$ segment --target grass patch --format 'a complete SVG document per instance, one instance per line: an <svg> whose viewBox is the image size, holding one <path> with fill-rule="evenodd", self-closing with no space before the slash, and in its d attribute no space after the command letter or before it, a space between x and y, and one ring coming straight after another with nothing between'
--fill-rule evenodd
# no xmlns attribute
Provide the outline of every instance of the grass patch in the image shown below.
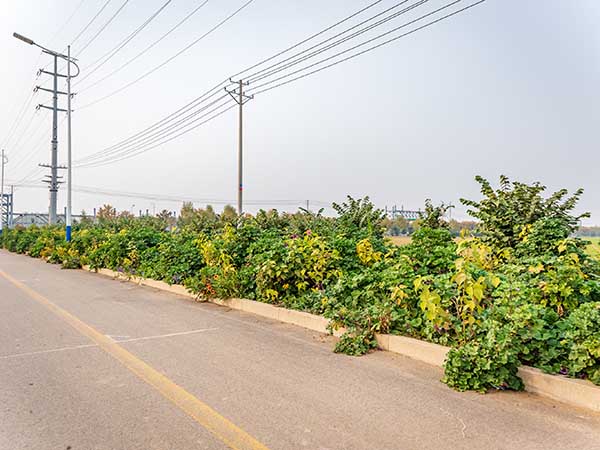
<svg viewBox="0 0 600 450"><path fill-rule="evenodd" d="M409 236L390 236L386 238L390 240L389 241L395 245L400 246L406 245L410 243L411 243L411 237Z"/></svg>
<svg viewBox="0 0 600 450"><path fill-rule="evenodd" d="M592 256L598 259L600 259L600 237L584 237L583 240L589 241L589 243L586 249L587 253Z"/></svg>

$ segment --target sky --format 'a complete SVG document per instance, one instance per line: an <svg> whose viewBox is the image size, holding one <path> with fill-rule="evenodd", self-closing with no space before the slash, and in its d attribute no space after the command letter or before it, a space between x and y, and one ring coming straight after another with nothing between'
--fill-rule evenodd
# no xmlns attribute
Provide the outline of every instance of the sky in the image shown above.
<svg viewBox="0 0 600 450"><path fill-rule="evenodd" d="M600 3L595 0L488 0L474 8L339 65L256 96L244 105L244 196L250 213L260 207L292 210L309 202L311 210L351 196L369 196L378 207L423 208L425 199L454 204L453 218L469 219L459 198L479 199L479 187L473 178L480 174L496 183L501 173L522 182L541 181L549 190L585 188L578 212L589 211L593 216L584 223L600 225L600 154L598 150L600 94ZM303 40L367 6L373 0L255 0L227 22L161 68L117 94L86 108L91 103L137 79L193 42L241 6L246 0L209 0L179 28L125 68L86 90L87 86L124 64L204 2L199 0L172 0L156 18L101 68L73 88L73 156L75 160L118 143L167 116L228 77ZM154 13L166 0L129 0L115 18L83 49L125 2L112 0L84 32L77 36L105 4L107 0L4 0L0 17L1 84L5 87L0 114L0 143L8 152L7 183L38 184L47 171L35 167L50 160L50 111L35 111L35 104L52 102L49 94L39 90L27 105L33 85L50 86L48 75L35 76L52 59L11 36L14 30L46 47L61 51L70 43L85 76L90 64L113 48ZM235 204L237 189L238 112L235 108L187 134L133 158L98 167L73 168L74 213L109 203L121 210L140 211L179 210L182 199L197 199L194 206ZM16 186L15 211L45 211L48 207L48 189ZM447 3L439 0L430 1L350 42L354 45ZM315 43L397 4L399 0L383 0L364 13L310 42ZM59 164L67 162L66 121L59 113ZM65 186L60 186L59 213L66 203ZM112 194L125 192L136 194L125 198ZM472 3L462 0L451 11Z"/></svg>

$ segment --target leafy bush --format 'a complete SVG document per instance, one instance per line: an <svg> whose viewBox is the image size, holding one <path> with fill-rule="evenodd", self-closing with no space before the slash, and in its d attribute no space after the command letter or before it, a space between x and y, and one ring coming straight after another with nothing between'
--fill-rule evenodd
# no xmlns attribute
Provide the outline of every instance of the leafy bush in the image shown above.
<svg viewBox="0 0 600 450"><path fill-rule="evenodd" d="M269 251L269 259L264 259L258 268L256 275L256 296L270 303L288 303L289 299L298 298L311 292L321 291L339 275L335 265L339 257L337 251L330 248L322 237L312 234L309 229L302 237L293 237L281 242L279 247Z"/></svg>
<svg viewBox="0 0 600 450"><path fill-rule="evenodd" d="M594 383L600 385L600 302L593 303L585 303L581 305L569 315L562 325L564 331L561 345L567 349L566 358L559 361L563 366L563 371L572 376L583 377L587 378Z"/></svg>
<svg viewBox="0 0 600 450"><path fill-rule="evenodd" d="M509 389L520 390L524 387L522 381L517 374L520 363L510 335L510 330L504 327L487 326L480 339L472 340L468 342L450 350L445 365L445 376L443 381L450 386L460 391L469 390L484 392L490 388L499 389Z"/></svg>
<svg viewBox="0 0 600 450"><path fill-rule="evenodd" d="M469 212L472 216L480 221L478 229L484 242L498 249L515 248L529 228L535 226L544 226L548 232L548 224L552 224L552 237L551 242L564 238L574 232L582 218L589 217L588 213L577 216L571 214L583 192L582 188L578 190L571 196L566 197L569 192L565 189L555 192L545 200L541 195L547 188L538 182L529 185L518 182L511 182L507 176L500 176L500 188L496 190L492 188L490 182L479 175L475 180L480 184L484 199L478 202L473 200L461 199L462 203L471 208ZM539 221L545 222L544 225L535 224Z"/></svg>

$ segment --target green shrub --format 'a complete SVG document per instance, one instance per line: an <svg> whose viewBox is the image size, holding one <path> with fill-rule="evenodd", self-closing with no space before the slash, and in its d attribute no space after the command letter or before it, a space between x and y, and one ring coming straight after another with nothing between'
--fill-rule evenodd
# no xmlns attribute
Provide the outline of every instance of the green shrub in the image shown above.
<svg viewBox="0 0 600 450"><path fill-rule="evenodd" d="M561 344L566 349L566 358L562 361L563 367L568 374L577 377L584 377L596 384L600 385L600 302L593 303L585 303L581 305L569 315L562 325L564 332Z"/></svg>

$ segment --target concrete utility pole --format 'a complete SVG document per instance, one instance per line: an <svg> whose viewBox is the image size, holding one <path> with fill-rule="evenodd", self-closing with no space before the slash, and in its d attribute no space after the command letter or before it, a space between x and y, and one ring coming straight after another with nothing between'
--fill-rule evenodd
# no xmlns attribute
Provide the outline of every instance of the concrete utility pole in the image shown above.
<svg viewBox="0 0 600 450"><path fill-rule="evenodd" d="M9 161L5 155L5 151L3 148L1 151L1 169L0 192L0 236L3 232L4 218L4 184L5 164Z"/></svg>
<svg viewBox="0 0 600 450"><path fill-rule="evenodd" d="M58 134L58 110L57 112L58 104L58 59L57 55L54 55L53 86L52 121L51 160L51 179L49 185L50 196L49 215L49 224L53 224L57 222L57 210L58 174Z"/></svg>
<svg viewBox="0 0 600 450"><path fill-rule="evenodd" d="M8 227L12 229L13 224L14 208L14 185L10 185L10 203L9 216Z"/></svg>
<svg viewBox="0 0 600 450"><path fill-rule="evenodd" d="M67 167L67 208L65 220L66 241L71 242L72 214L72 153L71 112L72 114L71 105L71 59L71 52L70 45L68 45L67 49L67 120L68 124L67 133L68 150Z"/></svg>
<svg viewBox="0 0 600 450"><path fill-rule="evenodd" d="M230 79L230 83L238 84L238 88L231 91L226 88L225 89L238 104L239 106L239 118L238 141L238 185L237 206L238 214L241 215L243 211L243 105L249 100L254 99L253 95L248 95L244 94L244 87L249 85L249 82L244 82L240 79L237 83Z"/></svg>
<svg viewBox="0 0 600 450"><path fill-rule="evenodd" d="M40 167L45 167L50 169L50 178L42 181L48 183L50 195L49 202L49 208L48 223L53 224L57 223L57 194L60 182L58 175L58 168L65 169L65 166L58 166L58 111L64 112L68 112L67 110L58 108L58 94L67 95L67 93L58 91L58 77L67 77L58 73L58 60L59 54L55 52L45 51L53 56L53 69L52 73L40 68L40 73L44 73L53 76L53 89L51 90L36 85L36 90L44 90L53 94L51 107L39 103L38 108L43 108L52 110L52 119L51 160L50 164L39 164Z"/></svg>
<svg viewBox="0 0 600 450"><path fill-rule="evenodd" d="M71 64L74 64L78 71L73 77L79 75L80 71L74 59L70 57L70 45L68 48L68 56L46 48L38 44L32 40L17 33L13 33L14 37L28 44L41 48L43 53L50 54L53 58L53 71L49 72L41 68L38 73L50 74L53 78L53 88L49 89L38 86L33 91L42 90L53 94L53 102L52 107L40 104L36 108L45 108L53 111L53 119L51 149L51 160L50 164L40 164L40 166L50 168L51 173L48 180L44 180L49 186L50 195L48 221L49 225L57 222L57 196L58 188L60 183L58 173L58 169L63 169L68 167L58 166L58 145L57 130L58 126L57 115L59 111L68 113L68 135L69 153L68 157L69 163L69 173L68 184L69 190L67 198L67 225L66 236L69 241L71 237L71 176L71 111L70 100L71 102L70 82L72 77L70 73ZM58 58L64 59L67 63L67 67L68 75L58 74ZM58 96L59 94L68 96L68 110L58 108ZM68 86L68 92L64 92L58 91L58 77L67 78Z"/></svg>

